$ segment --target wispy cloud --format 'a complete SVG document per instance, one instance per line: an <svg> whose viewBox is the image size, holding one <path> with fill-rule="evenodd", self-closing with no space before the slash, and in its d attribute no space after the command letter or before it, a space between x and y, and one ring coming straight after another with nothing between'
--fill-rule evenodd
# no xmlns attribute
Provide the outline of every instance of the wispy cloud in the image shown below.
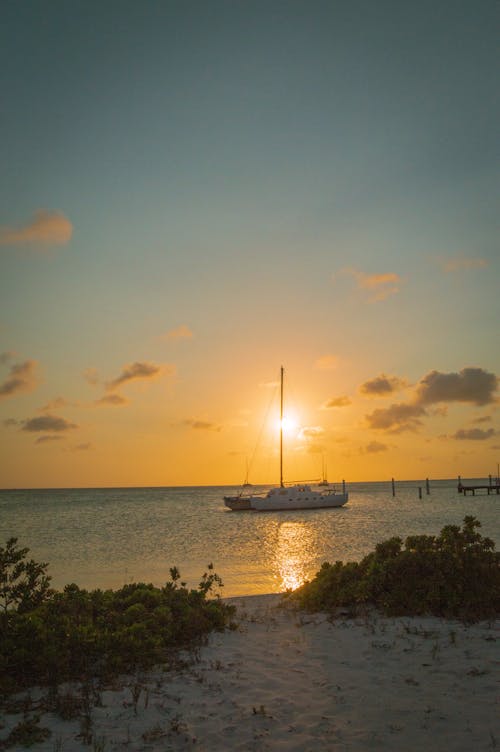
<svg viewBox="0 0 500 752"><path fill-rule="evenodd" d="M328 354L320 357L316 360L314 365L316 369L323 370L333 370L338 366L339 360L337 356Z"/></svg>
<svg viewBox="0 0 500 752"><path fill-rule="evenodd" d="M483 441L493 437L497 435L497 432L492 428L487 430L483 430L478 428L474 428L470 429L460 429L454 434L452 438L459 440L468 440Z"/></svg>
<svg viewBox="0 0 500 752"><path fill-rule="evenodd" d="M15 363L11 366L9 374L5 380L0 385L0 399L10 398L20 393L29 392L36 388L38 381L36 373L36 369L38 364L36 360L27 360L23 362ZM10 358L10 354L4 354L4 363Z"/></svg>
<svg viewBox="0 0 500 752"><path fill-rule="evenodd" d="M78 444L72 447L70 447L71 451L77 452L82 451L88 451L93 449L93 445L89 442L84 443Z"/></svg>
<svg viewBox="0 0 500 752"><path fill-rule="evenodd" d="M348 406L352 404L352 400L346 395L341 395L343 396L333 397L328 399L323 405L323 409L340 408Z"/></svg>
<svg viewBox="0 0 500 752"><path fill-rule="evenodd" d="M368 298L368 302L380 302L397 293L398 293L403 282L402 278L397 274L392 272L368 274L354 267L348 267L341 270L340 274L352 276L356 281L358 289L366 291L370 294Z"/></svg>
<svg viewBox="0 0 500 752"><path fill-rule="evenodd" d="M388 451L389 447L385 444L377 441L372 441L360 450L362 454L373 454Z"/></svg>
<svg viewBox="0 0 500 752"><path fill-rule="evenodd" d="M6 365L14 359L16 358L17 354L13 351L7 351L0 353L0 365Z"/></svg>
<svg viewBox="0 0 500 752"><path fill-rule="evenodd" d="M68 421L62 417L49 414L33 418L23 421L22 431L33 432L61 433L78 428L77 425Z"/></svg>
<svg viewBox="0 0 500 752"><path fill-rule="evenodd" d="M123 406L129 403L127 399L121 395L116 393L111 393L104 396L93 403L94 405L99 407L112 406Z"/></svg>
<svg viewBox="0 0 500 752"><path fill-rule="evenodd" d="M313 440L318 439L324 436L325 432L324 428L320 426L305 426L300 429L299 434L299 439L304 440Z"/></svg>
<svg viewBox="0 0 500 752"><path fill-rule="evenodd" d="M277 380L273 380L275 381L260 382L259 385L260 388L271 389L279 387L281 381Z"/></svg>
<svg viewBox="0 0 500 752"><path fill-rule="evenodd" d="M97 369L93 367L88 367L83 373L84 378L90 385L94 386L98 384L100 379L99 378L99 374Z"/></svg>
<svg viewBox="0 0 500 752"><path fill-rule="evenodd" d="M149 380L157 378L162 375L173 373L175 369L173 366L165 365L160 365L150 362L136 362L124 366L120 374L106 384L106 390L111 391L134 380Z"/></svg>
<svg viewBox="0 0 500 752"><path fill-rule="evenodd" d="M173 340L190 339L194 336L192 331L187 325L183 324L165 333L162 338L168 340Z"/></svg>
<svg viewBox="0 0 500 752"><path fill-rule="evenodd" d="M71 402L65 398L60 396L51 400L40 408L39 411L45 413L55 410L67 407L80 407L80 403L75 402Z"/></svg>
<svg viewBox="0 0 500 752"><path fill-rule="evenodd" d="M451 273L463 271L467 271L477 269L485 269L488 265L487 261L481 258L469 258L462 256L459 257L449 258L439 258L438 262L442 270L446 273Z"/></svg>
<svg viewBox="0 0 500 752"><path fill-rule="evenodd" d="M190 427L196 430L221 432L222 426L209 421L196 419L185 419L182 424Z"/></svg>
<svg viewBox="0 0 500 752"><path fill-rule="evenodd" d="M481 424L491 422L492 418L492 416L487 415L485 416L481 416L472 421L476 424Z"/></svg>
<svg viewBox="0 0 500 752"><path fill-rule="evenodd" d="M60 441L64 438L60 435L55 435L49 434L47 435L41 436L37 438L35 442L36 444L40 444L51 443L55 441Z"/></svg>
<svg viewBox="0 0 500 752"><path fill-rule="evenodd" d="M60 212L40 209L35 212L33 219L29 222L21 227L16 227L0 226L0 245L31 245L38 244L46 246L55 245L65 245L70 241L73 231L73 224Z"/></svg>
<svg viewBox="0 0 500 752"><path fill-rule="evenodd" d="M395 376L388 376L384 374L382 374L365 382L360 387L360 392L369 396L386 396L407 386L407 382L406 381Z"/></svg>

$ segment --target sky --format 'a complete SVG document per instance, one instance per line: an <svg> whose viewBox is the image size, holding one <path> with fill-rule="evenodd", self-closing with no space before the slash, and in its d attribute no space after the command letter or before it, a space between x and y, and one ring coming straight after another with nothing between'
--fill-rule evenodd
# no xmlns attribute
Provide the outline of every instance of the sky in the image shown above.
<svg viewBox="0 0 500 752"><path fill-rule="evenodd" d="M248 475L253 484L278 481L276 390L281 365L285 368L285 477L292 480L320 478L324 466L331 481L472 477L495 474L500 460L498 182L498 9L490 0L398 2L297 0L120 2L4 0L0 16L0 488L238 484Z"/></svg>

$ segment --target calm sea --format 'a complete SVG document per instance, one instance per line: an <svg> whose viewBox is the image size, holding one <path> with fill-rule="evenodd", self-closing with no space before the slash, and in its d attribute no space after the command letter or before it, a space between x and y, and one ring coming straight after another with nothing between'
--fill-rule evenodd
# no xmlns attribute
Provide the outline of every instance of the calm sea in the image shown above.
<svg viewBox="0 0 500 752"><path fill-rule="evenodd" d="M29 547L31 557L48 563L53 586L60 589L72 581L85 588L116 588L128 582L151 582L159 586L168 580L170 567L177 566L188 585L196 586L210 561L224 582L223 596L276 592L296 586L316 572L324 561L358 560L372 549L376 543L394 535L437 534L445 524L460 524L465 515L474 515L482 522L482 532L500 545L499 495L458 495L456 480L431 481L429 496L422 480L396 483L396 496L392 497L391 482L349 484L349 503L341 509L261 513L250 512L236 513L224 508L223 495L236 491L226 487L6 490L0 491L0 546L11 536L17 537L20 545ZM418 486L423 488L419 499Z"/></svg>

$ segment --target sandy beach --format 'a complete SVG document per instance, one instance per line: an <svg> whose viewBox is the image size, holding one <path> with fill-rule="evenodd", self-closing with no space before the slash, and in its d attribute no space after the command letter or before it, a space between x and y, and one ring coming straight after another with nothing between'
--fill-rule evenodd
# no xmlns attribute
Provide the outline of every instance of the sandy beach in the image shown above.
<svg viewBox="0 0 500 752"><path fill-rule="evenodd" d="M224 750L284 750L291 752L321 750L358 751L367 750L445 750L449 752L490 750L500 746L499 621L470 626L434 618L385 618L372 612L365 618L350 619L346 613L333 621L325 614L308 614L281 607L279 594L230 599L237 607L237 630L212 635L193 661L171 672L158 669L117 681L115 685L96 693L87 719L63 720L53 713L41 712L39 725L50 730L50 737L33 747L38 750L202 750L208 752ZM22 718L22 714L3 714L2 740ZM78 695L79 687L61 689L62 696Z"/></svg>

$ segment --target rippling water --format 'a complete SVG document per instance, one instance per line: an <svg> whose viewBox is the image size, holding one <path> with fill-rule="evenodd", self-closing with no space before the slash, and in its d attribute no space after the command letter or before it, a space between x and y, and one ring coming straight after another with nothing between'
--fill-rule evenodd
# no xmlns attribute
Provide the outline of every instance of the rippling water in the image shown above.
<svg viewBox="0 0 500 752"><path fill-rule="evenodd" d="M492 537L500 546L499 495L460 496L457 492L455 480L431 482L431 493L427 496L424 482L401 482L396 485L396 497L392 496L390 482L349 484L349 503L340 509L260 513L251 512L235 513L224 508L222 497L234 489L210 487L184 488L71 489L0 491L0 545L13 535L19 539L19 544L30 548L30 557L48 562L54 586L59 589L71 581L85 588L119 587L127 582L145 581L160 585L169 579L169 568L175 565L190 586L196 585L209 562L213 562L216 572L223 578L225 596L274 592L296 586L316 572L324 561L358 560L372 549L376 543L394 535L438 533L445 524L460 524L465 515L472 514L482 522L482 534ZM422 500L418 493L419 484L422 488Z"/></svg>

